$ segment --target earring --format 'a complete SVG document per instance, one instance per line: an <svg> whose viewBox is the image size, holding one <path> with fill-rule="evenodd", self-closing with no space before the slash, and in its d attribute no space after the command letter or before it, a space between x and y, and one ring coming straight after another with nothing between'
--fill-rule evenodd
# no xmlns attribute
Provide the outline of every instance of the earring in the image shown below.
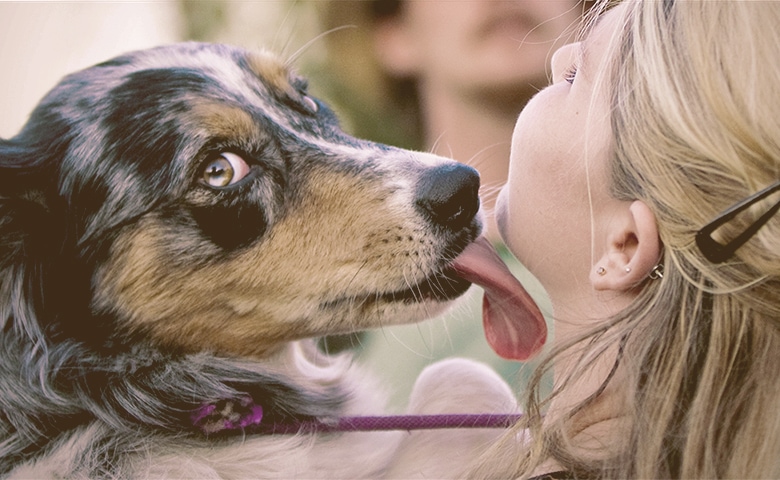
<svg viewBox="0 0 780 480"><path fill-rule="evenodd" d="M657 264L657 265L653 267L653 268L649 274L649 278L653 280L662 279L664 275L664 265L662 264Z"/></svg>
<svg viewBox="0 0 780 480"><path fill-rule="evenodd" d="M631 267L627 266L625 268L625 273L630 273L631 271Z"/></svg>
<svg viewBox="0 0 780 480"><path fill-rule="evenodd" d="M599 276L603 276L607 273L606 269L602 266L599 266L596 271L596 272Z"/></svg>

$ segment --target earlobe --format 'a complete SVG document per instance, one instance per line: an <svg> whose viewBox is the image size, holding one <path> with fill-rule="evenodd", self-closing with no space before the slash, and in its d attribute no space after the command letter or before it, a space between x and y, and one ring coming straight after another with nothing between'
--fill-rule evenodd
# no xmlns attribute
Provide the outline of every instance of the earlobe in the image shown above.
<svg viewBox="0 0 780 480"><path fill-rule="evenodd" d="M618 222L615 226L607 235L607 243L604 254L593 268L590 277L591 282L595 290L628 291L647 278L650 272L657 263L661 252L661 246L654 214L644 202L636 200L630 204L625 221Z"/></svg>

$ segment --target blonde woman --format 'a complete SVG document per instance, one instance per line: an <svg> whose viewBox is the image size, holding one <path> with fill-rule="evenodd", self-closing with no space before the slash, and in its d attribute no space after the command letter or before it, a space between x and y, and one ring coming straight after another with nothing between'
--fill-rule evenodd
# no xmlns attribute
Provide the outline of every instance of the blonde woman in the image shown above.
<svg viewBox="0 0 780 480"><path fill-rule="evenodd" d="M629 0L599 16L582 42L563 47L553 56L553 83L533 98L521 114L514 130L509 181L498 200L498 226L509 248L545 286L553 305L555 332L554 347L529 390L527 420L488 453L473 474L482 478L780 478L780 203L780 2L754 2ZM539 377L550 367L556 376L553 393L541 399ZM520 428L529 428L529 443L517 442Z"/></svg>

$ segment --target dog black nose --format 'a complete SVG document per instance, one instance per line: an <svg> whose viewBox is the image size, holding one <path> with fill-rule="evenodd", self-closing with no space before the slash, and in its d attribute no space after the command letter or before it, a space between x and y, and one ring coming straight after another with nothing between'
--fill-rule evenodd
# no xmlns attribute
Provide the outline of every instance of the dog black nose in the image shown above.
<svg viewBox="0 0 780 480"><path fill-rule="evenodd" d="M478 212L480 203L478 195L480 183L479 174L475 169L459 163L440 165L424 173L418 183L416 204L423 213L435 224L451 228L461 228L467 226Z"/></svg>

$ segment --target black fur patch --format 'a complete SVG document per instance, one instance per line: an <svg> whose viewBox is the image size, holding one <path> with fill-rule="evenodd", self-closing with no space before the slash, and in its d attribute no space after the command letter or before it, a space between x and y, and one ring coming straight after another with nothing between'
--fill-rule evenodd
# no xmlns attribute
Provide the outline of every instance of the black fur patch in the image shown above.
<svg viewBox="0 0 780 480"><path fill-rule="evenodd" d="M219 204L212 207L193 208L190 213L199 226L203 234L212 242L225 250L230 251L247 246L262 237L267 227L267 220L260 206L249 205L247 209L240 202L236 204Z"/></svg>

